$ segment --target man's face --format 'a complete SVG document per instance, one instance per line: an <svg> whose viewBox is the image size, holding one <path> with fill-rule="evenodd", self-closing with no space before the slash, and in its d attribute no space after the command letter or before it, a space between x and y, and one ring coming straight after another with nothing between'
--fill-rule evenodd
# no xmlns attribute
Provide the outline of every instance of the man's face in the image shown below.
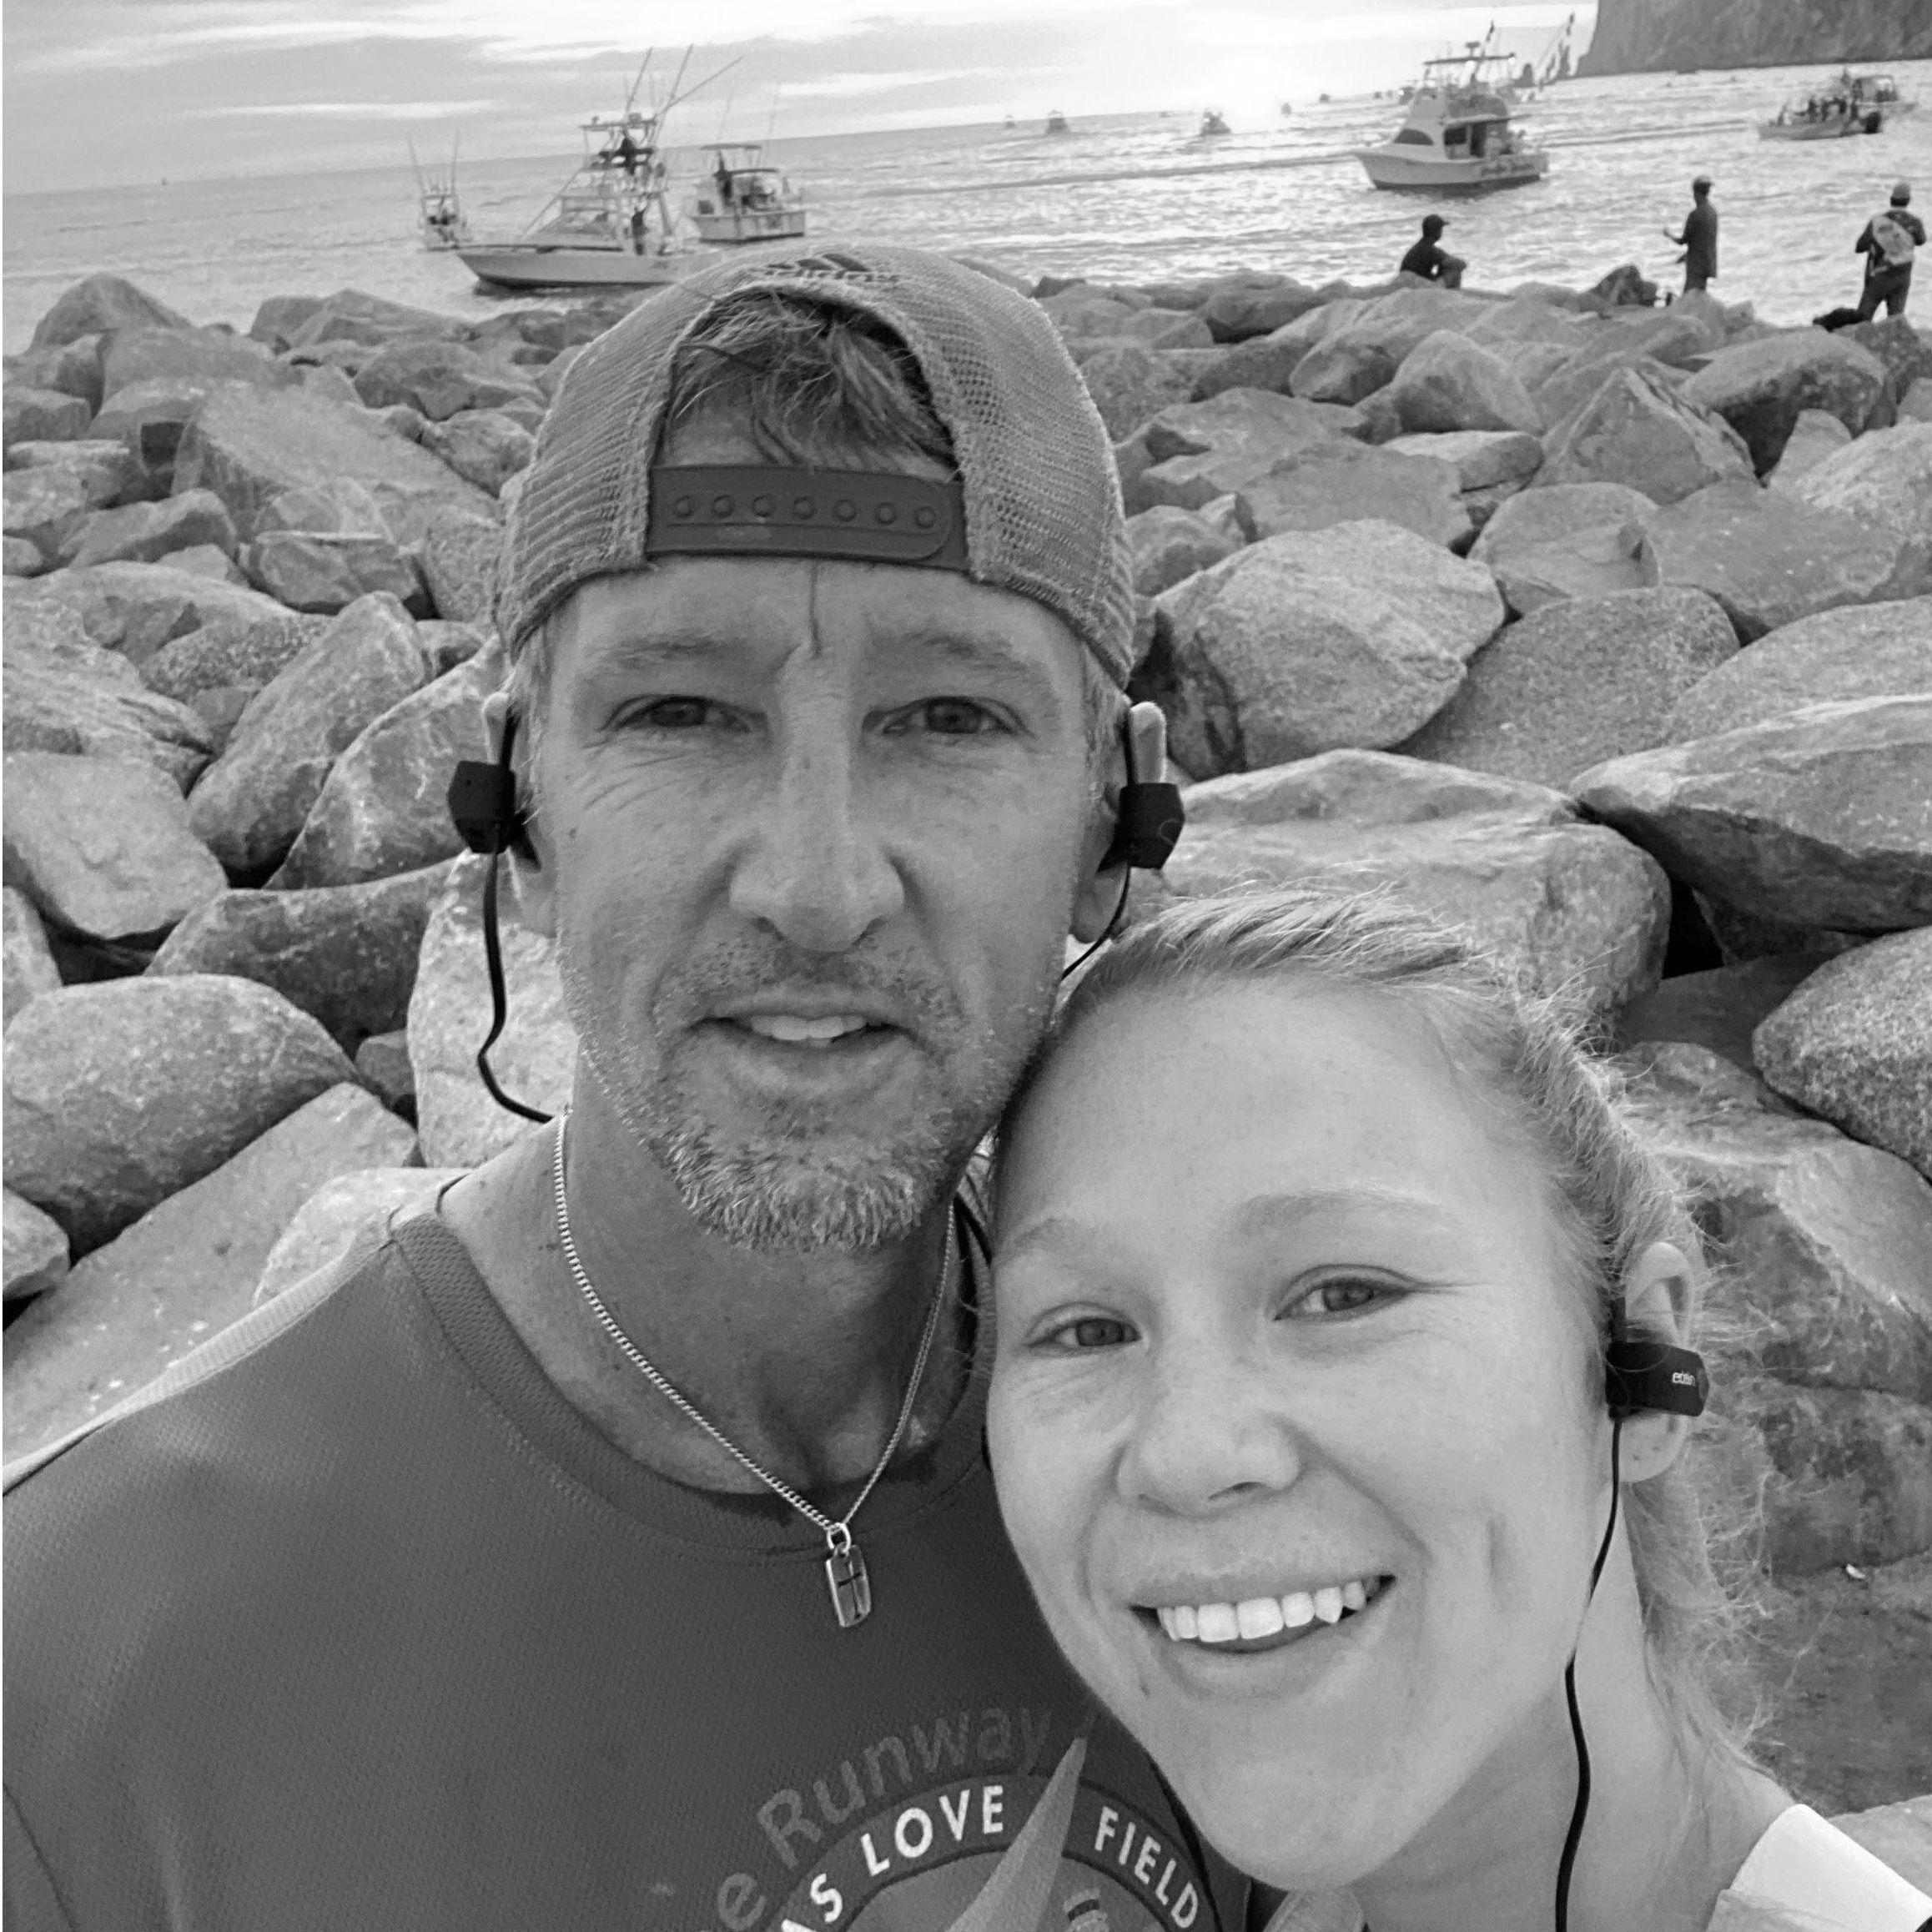
<svg viewBox="0 0 1932 1932"><path fill-rule="evenodd" d="M717 1234L754 1246L865 1248L903 1235L932 1205L996 1117L1049 1014L1067 933L1096 851L1083 724L1081 649L1061 621L1031 601L945 571L808 560L673 558L644 573L595 580L580 588L559 622L536 778L537 843L571 1017L593 1070L626 1124L670 1173L690 1211Z"/></svg>

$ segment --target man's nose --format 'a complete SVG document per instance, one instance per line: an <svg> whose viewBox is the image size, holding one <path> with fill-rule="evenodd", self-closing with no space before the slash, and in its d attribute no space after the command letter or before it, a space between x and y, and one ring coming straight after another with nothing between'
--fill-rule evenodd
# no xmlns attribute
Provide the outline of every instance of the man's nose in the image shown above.
<svg viewBox="0 0 1932 1932"><path fill-rule="evenodd" d="M1304 1446L1296 1428L1282 1412L1279 1391L1265 1367L1242 1356L1249 1351L1205 1346L1179 1348L1165 1346L1153 1363L1115 1481L1130 1502L1179 1515L1210 1514L1287 1489L1304 1467Z"/></svg>
<svg viewBox="0 0 1932 1932"><path fill-rule="evenodd" d="M873 926L890 918L903 904L903 883L884 849L884 831L860 783L856 752L842 732L802 731L782 735L768 781L748 807L751 819L743 850L732 875L731 903L741 916L762 923L791 943L809 952L835 953L852 948Z"/></svg>

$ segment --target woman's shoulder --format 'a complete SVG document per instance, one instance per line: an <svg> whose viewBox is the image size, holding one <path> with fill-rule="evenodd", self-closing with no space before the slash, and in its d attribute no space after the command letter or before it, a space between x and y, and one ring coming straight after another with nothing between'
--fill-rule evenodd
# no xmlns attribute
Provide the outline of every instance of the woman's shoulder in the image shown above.
<svg viewBox="0 0 1932 1932"><path fill-rule="evenodd" d="M1920 1932L1932 1917L1932 1898L1849 1835L1808 1807L1796 1804L1780 1814L1755 1846L1719 1899L1708 1932Z"/></svg>

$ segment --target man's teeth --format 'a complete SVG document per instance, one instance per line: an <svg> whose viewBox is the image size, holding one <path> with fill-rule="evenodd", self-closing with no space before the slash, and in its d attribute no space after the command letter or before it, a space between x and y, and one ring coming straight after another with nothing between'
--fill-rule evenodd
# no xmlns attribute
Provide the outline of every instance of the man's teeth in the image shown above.
<svg viewBox="0 0 1932 1932"><path fill-rule="evenodd" d="M751 1030L761 1035L787 1043L824 1047L835 1039L863 1029L868 1024L862 1016L833 1015L816 1019L787 1014L756 1014L745 1017L743 1024Z"/></svg>
<svg viewBox="0 0 1932 1932"><path fill-rule="evenodd" d="M1156 1613L1163 1630L1170 1639L1212 1644L1265 1638L1316 1622L1334 1625L1347 1613L1361 1610L1381 1592L1381 1578L1356 1578L1310 1592L1297 1592L1278 1597L1160 1607Z"/></svg>

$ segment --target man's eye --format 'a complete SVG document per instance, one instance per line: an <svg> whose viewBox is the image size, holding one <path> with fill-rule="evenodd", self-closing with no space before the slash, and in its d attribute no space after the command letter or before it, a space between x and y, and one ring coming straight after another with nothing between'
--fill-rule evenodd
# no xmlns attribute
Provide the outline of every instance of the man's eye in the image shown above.
<svg viewBox="0 0 1932 1932"><path fill-rule="evenodd" d="M624 724L672 731L693 730L722 722L718 708L711 701L689 697L671 697L652 702L626 714Z"/></svg>
<svg viewBox="0 0 1932 1932"><path fill-rule="evenodd" d="M999 721L979 704L966 699L941 698L928 701L917 708L912 720L920 728L938 736L958 737L980 735L999 730Z"/></svg>
<svg viewBox="0 0 1932 1932"><path fill-rule="evenodd" d="M1085 1316L1064 1324L1042 1339L1050 1346L1063 1351L1091 1351L1122 1346L1138 1338L1130 1323L1114 1317Z"/></svg>

